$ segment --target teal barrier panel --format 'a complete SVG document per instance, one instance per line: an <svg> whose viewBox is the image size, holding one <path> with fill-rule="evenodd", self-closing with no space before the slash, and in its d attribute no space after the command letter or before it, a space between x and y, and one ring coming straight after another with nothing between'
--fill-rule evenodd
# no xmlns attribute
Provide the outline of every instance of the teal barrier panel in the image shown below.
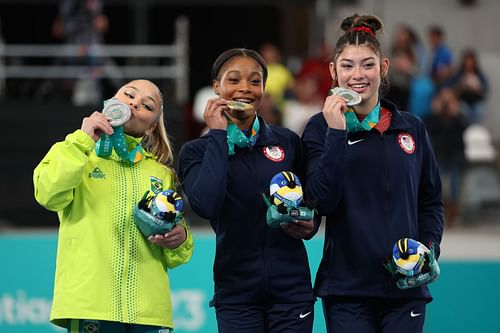
<svg viewBox="0 0 500 333"><path fill-rule="evenodd" d="M53 281L55 264L56 244L56 234L16 234L0 235L0 262L3 270L0 276L0 332L4 333L57 332L63 331L48 323L53 289Z"/></svg>
<svg viewBox="0 0 500 333"><path fill-rule="evenodd" d="M2 268L0 275L0 333L42 333L65 332L48 322L52 297L57 237L55 233L44 234L0 234L0 263ZM500 311L500 262L448 261L442 260L441 265L442 276L431 287L435 300L428 305L425 333L455 332L500 332L500 322L498 318ZM176 333L217 333L214 310L208 306L213 291L212 266L215 249L215 237L211 234L195 233L195 250L192 260L187 264L170 271ZM323 241L321 234L316 239L306 242L312 271L315 272L320 260ZM321 304L319 300L315 307L314 333L325 333Z"/></svg>
<svg viewBox="0 0 500 333"><path fill-rule="evenodd" d="M483 332L500 332L500 262L484 261L457 261L449 262L440 263L441 273L440 279L429 286L434 297L434 301L429 304L427 310L427 318L425 328L425 333L460 332L472 332L476 333Z"/></svg>

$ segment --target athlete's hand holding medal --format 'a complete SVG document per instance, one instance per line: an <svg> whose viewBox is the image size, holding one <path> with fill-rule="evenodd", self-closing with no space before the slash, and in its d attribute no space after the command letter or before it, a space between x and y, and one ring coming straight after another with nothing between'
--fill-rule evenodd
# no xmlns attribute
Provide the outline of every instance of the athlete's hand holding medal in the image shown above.
<svg viewBox="0 0 500 333"><path fill-rule="evenodd" d="M204 119L208 128L213 129L226 129L228 124L232 121L227 111L229 110L242 111L250 111L255 107L251 104L239 101L227 100L220 98L214 98L209 100L208 101L206 107L205 106Z"/></svg>
<svg viewBox="0 0 500 333"><path fill-rule="evenodd" d="M345 130L346 128L346 121L344 113L347 111L348 107L351 107L360 104L362 100L361 95L354 91L350 89L337 87L331 89L323 107L323 114L330 128Z"/></svg>
<svg viewBox="0 0 500 333"><path fill-rule="evenodd" d="M96 119L103 127L94 129L94 133L90 134L97 142L96 147L96 154L100 157L107 157L111 156L113 149L123 161L126 161L132 164L143 158L141 145L139 145L131 151L128 151L125 139L123 125L131 118L132 114L130 107L126 104L115 98L112 98L105 101L101 115L97 112L93 113L90 118ZM98 134L100 140L96 140Z"/></svg>
<svg viewBox="0 0 500 333"><path fill-rule="evenodd" d="M341 97L344 99L347 106L354 106L360 104L362 100L361 95L354 91L346 88L337 87L330 89L329 95L336 95Z"/></svg>
<svg viewBox="0 0 500 333"><path fill-rule="evenodd" d="M95 111L89 116L84 118L80 129L86 133L96 142L99 140L102 134L109 135L113 134L114 131L112 126L105 115L99 111Z"/></svg>

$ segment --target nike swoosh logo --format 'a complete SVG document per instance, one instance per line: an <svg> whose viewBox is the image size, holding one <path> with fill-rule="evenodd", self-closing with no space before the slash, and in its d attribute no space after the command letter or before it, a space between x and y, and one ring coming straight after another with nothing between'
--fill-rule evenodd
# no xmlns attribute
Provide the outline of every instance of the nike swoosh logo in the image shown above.
<svg viewBox="0 0 500 333"><path fill-rule="evenodd" d="M421 315L423 313L415 313L414 314L413 309L410 314L411 317L417 317Z"/></svg>
<svg viewBox="0 0 500 333"><path fill-rule="evenodd" d="M302 313L299 314L299 318L302 319L306 317L312 313L312 311L310 311L304 314Z"/></svg>
<svg viewBox="0 0 500 333"><path fill-rule="evenodd" d="M349 138L348 141L348 145L353 145L359 142L364 141L364 139L362 139L351 141Z"/></svg>

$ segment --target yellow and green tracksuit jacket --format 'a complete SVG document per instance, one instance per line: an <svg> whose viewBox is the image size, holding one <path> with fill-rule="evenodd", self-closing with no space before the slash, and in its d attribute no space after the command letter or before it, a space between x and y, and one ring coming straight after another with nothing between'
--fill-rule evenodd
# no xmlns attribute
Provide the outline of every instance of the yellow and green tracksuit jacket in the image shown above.
<svg viewBox="0 0 500 333"><path fill-rule="evenodd" d="M151 154L146 153L145 158L133 165L124 164L115 154L106 159L95 156L95 143L85 132L78 130L53 146L34 171L35 199L48 210L57 212L60 220L53 304L50 318L53 323L66 328L68 318L103 320L127 323L173 327L169 281L167 270L189 261L193 250L193 237L186 224L187 240L176 249L166 249L150 243L140 232L134 223L133 208L147 190L158 190L174 189L175 183L174 171L157 162Z"/></svg>

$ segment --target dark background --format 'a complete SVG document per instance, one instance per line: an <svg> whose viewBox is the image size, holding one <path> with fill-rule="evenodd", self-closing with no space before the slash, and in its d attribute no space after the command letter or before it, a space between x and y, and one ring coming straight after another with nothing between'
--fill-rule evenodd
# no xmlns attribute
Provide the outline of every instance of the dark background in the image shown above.
<svg viewBox="0 0 500 333"><path fill-rule="evenodd" d="M144 5L139 6L133 1L104 1L104 11L109 20L109 29L105 36L105 42L109 44L169 44L173 42L175 19L181 16L187 17L189 21L190 54L189 58L190 72L190 92L191 96L201 87L208 84L211 65L215 59L223 50L234 47L243 47L257 49L265 42L275 43L284 53L297 56L306 56L308 51L308 27L310 19L312 1L231 1L229 5L224 1L179 1L190 5L177 5L177 1L142 1ZM0 0L0 22L4 41L8 44L52 44L61 42L51 37L51 26L57 15L57 1L30 1L24 0L16 1Z"/></svg>
<svg viewBox="0 0 500 333"><path fill-rule="evenodd" d="M202 125L193 120L190 102L198 89L209 84L211 66L217 55L226 49L234 47L258 48L264 42L273 42L286 54L305 56L308 51L308 28L311 10L311 1L154 1L104 1L104 11L109 20L109 29L105 36L105 44L172 44L174 37L174 25L177 17L184 16L189 19L189 63L190 71L189 102L180 106L166 93L165 113L167 130L173 141L176 153L185 141L198 136ZM62 140L65 135L80 127L82 118L100 107L75 107L70 102L70 92L58 87L61 82L55 79L54 89L43 95L38 94L42 79L11 79L7 81L5 94L0 100L0 122L4 130L4 148L1 155L0 172L0 227L52 227L58 224L56 214L43 209L34 201L32 177L33 170L54 142ZM58 1L0 0L0 15L1 33L6 44L53 44L61 42L51 36L51 26L57 15ZM111 97L116 89L108 82L103 80L103 97ZM169 91L172 83L167 80L158 83L164 90ZM54 59L40 59L36 61L48 64L53 63ZM192 222L196 224L199 220L193 216Z"/></svg>

